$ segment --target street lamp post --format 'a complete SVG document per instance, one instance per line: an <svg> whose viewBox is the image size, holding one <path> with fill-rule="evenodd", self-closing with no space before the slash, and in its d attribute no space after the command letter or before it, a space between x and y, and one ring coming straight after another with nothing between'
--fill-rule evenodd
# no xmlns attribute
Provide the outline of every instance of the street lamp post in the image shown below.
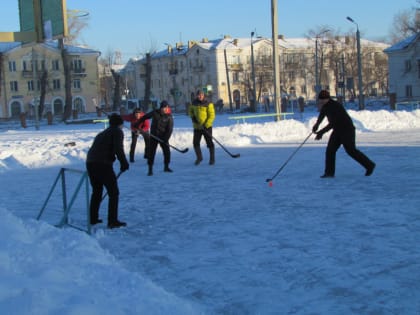
<svg viewBox="0 0 420 315"><path fill-rule="evenodd" d="M254 32L251 32L251 67L252 77L253 89L252 93L253 101L251 105L251 112L256 112L256 101L257 103L256 96L256 87L255 72L254 57L253 40Z"/></svg>
<svg viewBox="0 0 420 315"><path fill-rule="evenodd" d="M351 17L347 16L347 20L351 22L356 25L356 31L357 51L358 72L358 82L359 98L359 109L362 110L364 109L363 85L362 76L362 68L361 55L360 38L360 34L358 25Z"/></svg>
<svg viewBox="0 0 420 315"><path fill-rule="evenodd" d="M318 61L318 39L323 35L328 32L329 32L329 29L327 29L317 34L315 38L315 87L316 97L318 97L318 95L321 89L320 82L319 66Z"/></svg>

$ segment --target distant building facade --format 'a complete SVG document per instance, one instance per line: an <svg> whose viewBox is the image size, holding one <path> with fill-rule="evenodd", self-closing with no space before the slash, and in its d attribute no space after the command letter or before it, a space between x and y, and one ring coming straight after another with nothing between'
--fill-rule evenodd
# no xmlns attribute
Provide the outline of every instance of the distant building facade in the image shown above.
<svg viewBox="0 0 420 315"><path fill-rule="evenodd" d="M137 96L141 98L145 94L146 80L146 67L149 66L151 70L150 81L152 97L156 99L167 99L177 109L182 110L190 103L197 89L203 89L214 102L222 100L226 108L231 107L235 109L252 103L254 85L258 105L273 101L274 93L274 83L272 41L266 38L233 38L226 36L221 39L212 40L190 41L185 45L178 43L173 47L168 45L167 49L151 54L149 61L145 58L130 63L130 69L123 70L124 75ZM280 36L279 41L280 74L281 94L289 100L296 100L301 97L307 100L316 98L315 87L317 76L322 88L329 89L332 94L348 99L357 97L357 64L355 39L345 37L324 39L315 45L317 38L294 38L286 39ZM388 45L362 39L364 91L364 95L383 95L387 93L387 56L383 51ZM318 73L314 73L317 67Z"/></svg>
<svg viewBox="0 0 420 315"><path fill-rule="evenodd" d="M386 49L385 52L388 56L389 78L389 90L390 94L394 95L396 102L417 100L420 100L420 34L415 34L396 44Z"/></svg>
<svg viewBox="0 0 420 315"><path fill-rule="evenodd" d="M41 96L41 90L45 85L45 98L43 114L50 112L54 115L59 115L63 114L65 102L65 84L62 57L57 42L48 42L39 44L25 45L15 42L9 43L1 42L0 50L0 118L17 118L22 112L32 116ZM70 62L72 102L72 110L79 112L92 112L96 111L93 100L99 96L98 60L100 53L94 50L72 46L65 46ZM41 85L42 80L47 83Z"/></svg>

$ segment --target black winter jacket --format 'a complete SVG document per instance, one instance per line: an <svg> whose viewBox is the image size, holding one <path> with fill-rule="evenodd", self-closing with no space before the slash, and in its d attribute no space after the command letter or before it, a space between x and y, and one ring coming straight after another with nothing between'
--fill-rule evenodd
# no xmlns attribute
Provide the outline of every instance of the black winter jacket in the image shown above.
<svg viewBox="0 0 420 315"><path fill-rule="evenodd" d="M146 114L140 119L139 118L138 124L141 124L144 120L152 118L151 128L150 130L151 134L159 138L165 142L168 142L171 135L173 131L173 119L172 115L168 114L163 114L160 109L156 109Z"/></svg>
<svg viewBox="0 0 420 315"><path fill-rule="evenodd" d="M112 164L117 158L122 166L128 164L124 151L123 143L124 135L123 131L117 126L111 126L98 134L95 138L93 143L87 154L87 163L95 163Z"/></svg>
<svg viewBox="0 0 420 315"><path fill-rule="evenodd" d="M323 105L319 114L317 121L315 125L317 129L326 116L328 120L328 125L318 132L324 133L332 129L339 133L344 133L352 131L355 129L351 118L344 107L338 102L330 99L327 103Z"/></svg>

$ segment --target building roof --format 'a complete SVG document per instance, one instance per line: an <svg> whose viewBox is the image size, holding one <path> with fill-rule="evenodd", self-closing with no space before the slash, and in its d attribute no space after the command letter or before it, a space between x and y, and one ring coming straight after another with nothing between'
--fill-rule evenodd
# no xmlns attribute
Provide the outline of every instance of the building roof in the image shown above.
<svg viewBox="0 0 420 315"><path fill-rule="evenodd" d="M100 52L96 50L91 49L79 46L65 45L65 47L70 54L100 54ZM22 46L22 42L0 42L0 53L4 53L9 51L15 48ZM58 42L59 41L48 41L41 44L39 45L43 45L48 48L59 49Z"/></svg>
<svg viewBox="0 0 420 315"><path fill-rule="evenodd" d="M176 47L169 46L169 47L160 51L153 53L151 57L154 59L157 58L163 58L171 56L176 56L185 55L189 49L195 46L195 45L206 50L231 50L249 48L251 45L251 37L243 38L232 38L228 35L222 38L212 40L204 39L200 41L190 41L187 45L177 44ZM315 47L315 38L288 38L280 37L278 41L280 47L287 49L310 49ZM376 42L364 39L361 39L362 46L377 47L384 49L390 45L380 42ZM252 39L254 45L261 41L271 42L271 38L264 38L256 37ZM334 41L345 44L345 37L334 38ZM326 37L326 41L331 40ZM146 60L143 58L139 60Z"/></svg>
<svg viewBox="0 0 420 315"><path fill-rule="evenodd" d="M18 42L0 42L0 53L3 53L8 51L12 49L20 46L22 44Z"/></svg>
<svg viewBox="0 0 420 315"><path fill-rule="evenodd" d="M420 36L420 33L418 33L408 37L401 41L391 46L384 50L385 53L390 53L404 50L407 48L417 40L418 36Z"/></svg>

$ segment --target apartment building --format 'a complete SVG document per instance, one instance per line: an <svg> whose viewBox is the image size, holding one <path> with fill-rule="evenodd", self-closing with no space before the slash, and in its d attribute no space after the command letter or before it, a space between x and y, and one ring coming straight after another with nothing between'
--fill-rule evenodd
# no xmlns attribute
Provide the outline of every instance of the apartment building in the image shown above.
<svg viewBox="0 0 420 315"><path fill-rule="evenodd" d="M392 96L393 94L394 101L400 102L416 100L420 100L420 34L415 34L396 44L386 49L385 52L388 56L389 72L389 91Z"/></svg>
<svg viewBox="0 0 420 315"><path fill-rule="evenodd" d="M50 112L55 115L63 114L65 102L65 84L62 57L57 42L48 42L37 44L24 44L15 42L7 43L0 41L0 118L17 118L22 112L32 117L40 101L41 89L45 89L45 97L43 114ZM70 62L72 105L72 110L80 113L85 112L92 112L96 110L93 100L99 96L98 61L100 53L94 50L72 46L65 46Z"/></svg>
<svg viewBox="0 0 420 315"><path fill-rule="evenodd" d="M258 104L273 100L274 92L274 83L272 41L266 38L233 38L224 35L225 38L213 40L189 41L187 45L178 42L174 47L168 45L167 49L151 54L149 61L145 58L130 63L130 67L123 70L122 74L132 87L132 92L140 98L145 94L146 69L148 62L151 70L150 81L152 98L168 100L177 109L182 110L191 100L197 89L203 89L212 101L222 100L224 104L234 109L251 105L253 101L255 86L255 95ZM354 99L358 93L357 88L357 55L355 38L344 37L328 38L286 38L279 36L280 81L282 97L292 100L301 97L307 100L316 98L316 82L319 82L320 88L328 89L335 95L348 99ZM387 56L383 51L389 45L362 39L362 59L364 80L363 85L363 95L382 95L387 93Z"/></svg>

